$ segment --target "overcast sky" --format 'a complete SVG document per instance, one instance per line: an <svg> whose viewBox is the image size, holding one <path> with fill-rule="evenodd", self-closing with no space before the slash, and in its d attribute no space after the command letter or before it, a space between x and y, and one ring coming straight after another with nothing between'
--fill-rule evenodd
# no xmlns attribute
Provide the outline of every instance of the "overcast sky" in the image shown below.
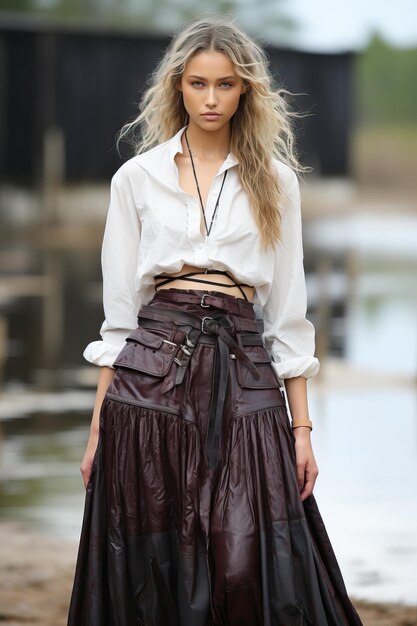
<svg viewBox="0 0 417 626"><path fill-rule="evenodd" d="M410 46L417 45L417 0L343 0L284 0L283 5L289 14L296 18L299 25L299 31L293 40L298 46L312 51L340 51L346 49L358 49L365 45L372 30L378 29L393 45L404 46Z"/></svg>
<svg viewBox="0 0 417 626"><path fill-rule="evenodd" d="M404 47L417 45L417 0L251 0L237 0L236 15L242 26L257 36L276 44L288 44L301 49L319 52L338 52L346 50L357 50L365 47L372 32L378 31L393 45ZM155 3L154 10L157 22L162 30L175 28L181 25L178 21L178 7L192 7L209 12L218 5L197 0L167 0ZM298 27L296 32L281 31L273 19L278 13L293 17ZM118 6L128 8L134 13L141 6L147 6L147 0L126 0ZM119 0L88 0L92 4L113 6ZM55 4L58 0L36 0L37 4L47 6Z"/></svg>

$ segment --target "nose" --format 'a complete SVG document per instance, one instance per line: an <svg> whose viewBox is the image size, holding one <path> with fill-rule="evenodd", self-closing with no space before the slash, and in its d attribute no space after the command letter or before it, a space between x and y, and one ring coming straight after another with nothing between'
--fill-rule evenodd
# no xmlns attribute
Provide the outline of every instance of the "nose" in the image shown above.
<svg viewBox="0 0 417 626"><path fill-rule="evenodd" d="M207 107L212 108L216 106L217 104L217 98L215 88L214 86L210 87L209 87L207 91L206 104Z"/></svg>

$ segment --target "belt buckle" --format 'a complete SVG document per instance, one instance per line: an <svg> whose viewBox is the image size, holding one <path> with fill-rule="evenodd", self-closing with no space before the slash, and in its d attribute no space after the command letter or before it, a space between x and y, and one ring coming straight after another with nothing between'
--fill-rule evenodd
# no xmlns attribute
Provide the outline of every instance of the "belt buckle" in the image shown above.
<svg viewBox="0 0 417 626"><path fill-rule="evenodd" d="M206 320L211 320L214 318L210 317L206 317L208 316L204 317L203 317L201 321L201 332L204 334L212 334L209 332L204 330L204 325Z"/></svg>
<svg viewBox="0 0 417 626"><path fill-rule="evenodd" d="M204 308L208 308L211 306L204 303L204 298L208 296L209 295L208 293L204 293L202 297L200 302L200 306Z"/></svg>

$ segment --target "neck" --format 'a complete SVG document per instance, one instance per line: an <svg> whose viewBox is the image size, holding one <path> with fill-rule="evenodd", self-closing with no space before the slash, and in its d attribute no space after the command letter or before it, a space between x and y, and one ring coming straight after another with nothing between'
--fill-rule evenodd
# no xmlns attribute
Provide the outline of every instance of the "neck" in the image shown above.
<svg viewBox="0 0 417 626"><path fill-rule="evenodd" d="M198 126L190 122L186 130L188 139L193 156L203 160L211 161L224 160L230 151L230 126L228 123L218 130L214 131L206 131ZM185 138L183 133L182 139L184 154L188 154Z"/></svg>

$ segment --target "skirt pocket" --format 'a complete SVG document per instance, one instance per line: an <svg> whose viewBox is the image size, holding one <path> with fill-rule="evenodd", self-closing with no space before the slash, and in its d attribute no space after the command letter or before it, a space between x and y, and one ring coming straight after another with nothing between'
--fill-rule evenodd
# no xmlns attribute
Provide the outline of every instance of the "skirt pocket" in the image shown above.
<svg viewBox="0 0 417 626"><path fill-rule="evenodd" d="M114 361L113 368L121 367L142 372L151 376L162 377L166 376L172 366L180 348L180 339L179 335L184 335L175 330L159 331L151 331L138 327L126 339L126 343Z"/></svg>
<svg viewBox="0 0 417 626"><path fill-rule="evenodd" d="M271 363L270 355L261 342L255 342L255 338L249 337L245 342L245 337L238 336L238 342L245 353L255 365L260 374L259 378L256 378L246 364L241 359L236 359L236 373L238 382L240 387L250 389L265 389L278 388L279 384Z"/></svg>

